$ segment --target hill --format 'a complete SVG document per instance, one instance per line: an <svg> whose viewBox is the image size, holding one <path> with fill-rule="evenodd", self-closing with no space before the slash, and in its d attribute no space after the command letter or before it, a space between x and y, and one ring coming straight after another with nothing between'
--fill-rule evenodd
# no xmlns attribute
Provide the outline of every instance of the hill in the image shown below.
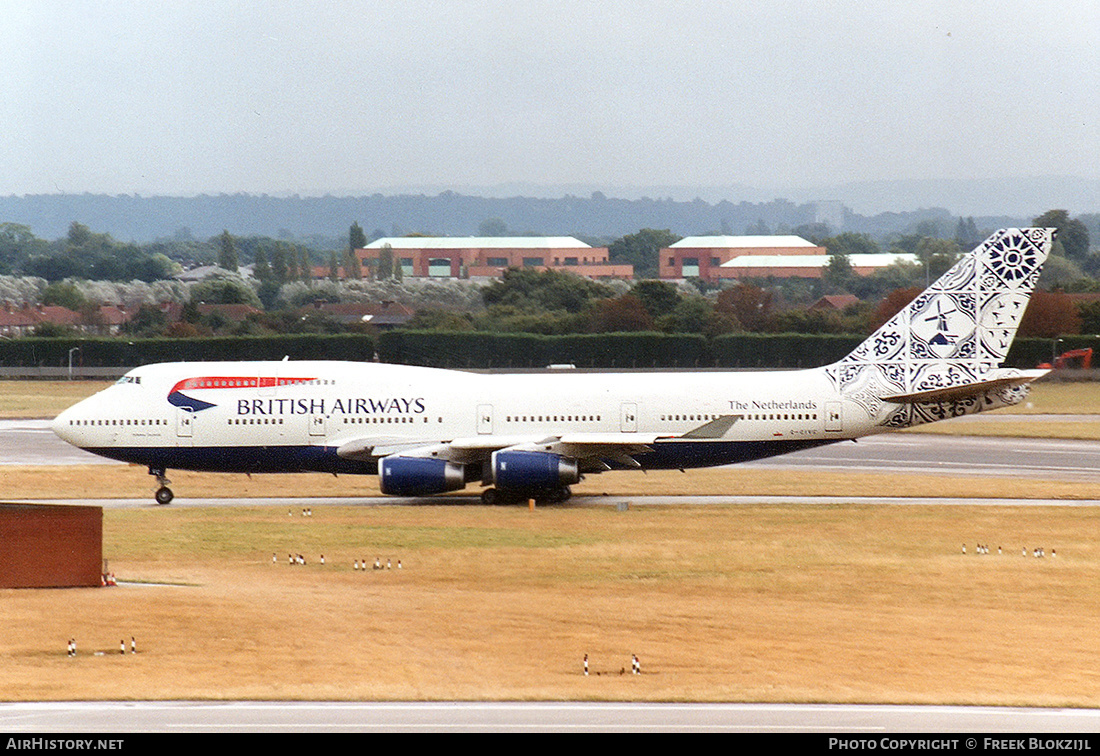
<svg viewBox="0 0 1100 756"><path fill-rule="evenodd" d="M227 194L186 197L74 194L10 196L0 197L0 221L28 225L40 238L53 239L64 236L73 220L120 240L142 243L167 238L208 239L228 229L234 235L305 239L319 236L328 247L335 238L343 238L352 223L358 223L372 237L417 232L438 235L475 235L484 221L498 218L512 234L554 235L569 234L588 239L609 240L646 228L669 229L680 235L715 233L738 234L763 227L765 233L826 222L834 233L841 230L876 234L909 232L918 222L930 220L953 224L956 216L942 207L860 216L838 202L794 202L779 198L768 202L743 202L639 198L629 199L612 198L595 191L588 198L568 195L557 198L523 197L498 198L473 196L447 191L432 195L278 197L266 195ZM976 218L980 228L1027 223L1029 216Z"/></svg>

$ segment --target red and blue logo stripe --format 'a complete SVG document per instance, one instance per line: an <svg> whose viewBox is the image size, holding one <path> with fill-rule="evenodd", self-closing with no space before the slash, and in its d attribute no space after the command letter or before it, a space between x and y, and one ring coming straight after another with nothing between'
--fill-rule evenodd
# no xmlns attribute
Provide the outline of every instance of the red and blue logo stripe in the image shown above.
<svg viewBox="0 0 1100 756"><path fill-rule="evenodd" d="M204 392L214 390L219 391L237 389L267 389L311 382L316 378L257 376L205 376L188 378L180 381L171 388L167 398L170 404L194 412L200 411L217 406L217 404L190 396L182 392L200 390Z"/></svg>

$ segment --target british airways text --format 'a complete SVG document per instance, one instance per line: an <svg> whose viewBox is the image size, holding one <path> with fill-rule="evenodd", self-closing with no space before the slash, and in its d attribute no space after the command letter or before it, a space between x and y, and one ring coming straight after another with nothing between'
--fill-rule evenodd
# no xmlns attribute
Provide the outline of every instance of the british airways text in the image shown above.
<svg viewBox="0 0 1100 756"><path fill-rule="evenodd" d="M237 415L269 416L288 415L321 415L344 414L348 415L371 414L423 414L426 410L425 401L423 397L413 398L396 397L381 399L359 397L329 401L324 398L291 398L239 399L237 403Z"/></svg>

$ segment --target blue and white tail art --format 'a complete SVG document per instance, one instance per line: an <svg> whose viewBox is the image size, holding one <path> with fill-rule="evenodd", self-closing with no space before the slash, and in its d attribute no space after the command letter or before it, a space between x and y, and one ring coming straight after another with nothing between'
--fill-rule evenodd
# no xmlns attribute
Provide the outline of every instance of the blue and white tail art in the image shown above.
<svg viewBox="0 0 1100 756"><path fill-rule="evenodd" d="M753 372L622 372L554 371L519 374L489 374L377 363L310 361L149 364L129 371L118 383L58 415L52 427L61 438L92 453L145 466L159 483L157 502L172 501L166 474L170 468L229 473L302 472L378 475L381 494L418 498L481 485L483 502L565 501L582 478L611 469L682 469L733 464L1014 404L1026 395L1028 384L1044 373L1002 367L1052 243L1052 229L1031 228L999 230L838 363L806 370Z"/></svg>
<svg viewBox="0 0 1100 756"><path fill-rule="evenodd" d="M904 427L1016 403L1022 396L1020 387L1043 373L1001 369L1053 241L1053 229L1031 228L1000 230L966 256L843 360L826 370L842 396L861 405L873 421L892 427Z"/></svg>

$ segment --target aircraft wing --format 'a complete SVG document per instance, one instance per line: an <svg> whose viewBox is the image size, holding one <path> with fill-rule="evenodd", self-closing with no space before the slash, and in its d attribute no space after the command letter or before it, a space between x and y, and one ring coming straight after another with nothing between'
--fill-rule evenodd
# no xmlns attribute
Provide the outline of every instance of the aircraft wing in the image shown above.
<svg viewBox="0 0 1100 756"><path fill-rule="evenodd" d="M905 394L900 394L882 397L883 401L902 404L907 403L935 403L959 400L982 395L990 391L1025 385L1046 374L1048 370L1036 370L1012 371L996 371L990 378L959 385Z"/></svg>
<svg viewBox="0 0 1100 756"><path fill-rule="evenodd" d="M383 457L424 446L426 439L398 436L364 436L348 440L340 444L336 450L337 455L342 458L365 461L375 458Z"/></svg>
<svg viewBox="0 0 1100 756"><path fill-rule="evenodd" d="M494 452L506 449L525 451L543 451L581 460L612 459L630 467L638 467L631 455L652 451L652 444L659 440L690 439L717 439L723 437L737 420L737 416L726 415L681 434L650 434L633 432L540 434L536 435L484 435L435 441L395 436L365 436L346 441L337 448L337 454L343 458L366 460L395 455L413 457L436 458L463 464L487 460Z"/></svg>

